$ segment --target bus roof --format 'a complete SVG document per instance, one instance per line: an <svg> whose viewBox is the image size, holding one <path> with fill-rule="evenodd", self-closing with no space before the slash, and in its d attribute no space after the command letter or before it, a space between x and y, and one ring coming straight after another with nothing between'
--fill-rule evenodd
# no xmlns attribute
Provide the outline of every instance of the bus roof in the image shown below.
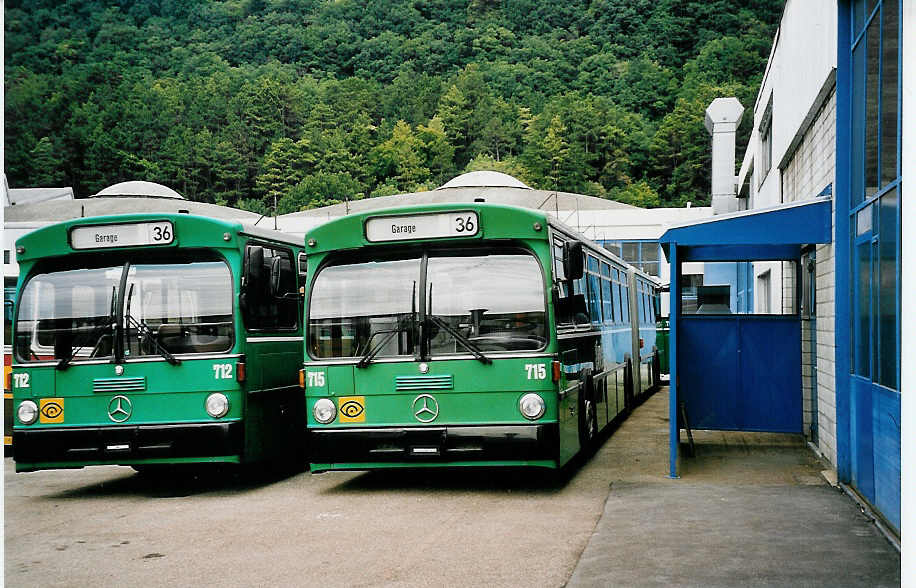
<svg viewBox="0 0 916 588"><path fill-rule="evenodd" d="M262 239L302 247L298 241L283 233L247 226L237 221L216 219L182 213L166 213L127 214L79 218L42 227L23 236L16 241L17 260L21 262L49 256L62 255L72 252L70 236L73 229L85 226L114 225L128 225L132 223L147 223L157 221L170 221L174 226L177 239L168 245L184 247L238 247L237 239L239 235L255 236ZM161 245L147 244L117 248L140 250L151 247L162 247ZM225 239L226 233L236 238ZM110 247L98 250L113 250Z"/></svg>
<svg viewBox="0 0 916 588"><path fill-rule="evenodd" d="M313 228L306 233L306 249L309 254L341 249L354 249L359 247L436 241L474 241L484 238L508 239L513 238L546 239L548 218L545 212L512 206L477 202L456 202L418 205L363 212L339 218ZM475 229L469 238L457 234L441 235L424 238L401 237L385 240L370 240L367 235L367 224L371 219L386 218L397 220L418 216L461 212L475 212L479 218L480 230Z"/></svg>

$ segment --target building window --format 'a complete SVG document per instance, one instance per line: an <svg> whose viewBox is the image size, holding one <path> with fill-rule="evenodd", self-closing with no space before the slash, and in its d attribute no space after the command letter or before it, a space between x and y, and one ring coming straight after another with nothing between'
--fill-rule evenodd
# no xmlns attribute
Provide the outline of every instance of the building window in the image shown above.
<svg viewBox="0 0 916 588"><path fill-rule="evenodd" d="M854 28L851 49L852 84L851 103L852 127L850 185L850 205L851 303L852 343L850 352L851 370L856 375L895 390L899 390L899 339L900 317L899 296L900 170L899 3L895 0L883 0L873 13L854 3Z"/></svg>
<svg viewBox="0 0 916 588"><path fill-rule="evenodd" d="M657 241L604 241L600 243L605 249L648 274L656 277L660 277L660 246Z"/></svg>
<svg viewBox="0 0 916 588"><path fill-rule="evenodd" d="M758 131L760 139L760 173L758 177L761 185L771 169L772 161L772 114L773 98L771 94L766 108L762 117Z"/></svg>
<svg viewBox="0 0 916 588"><path fill-rule="evenodd" d="M10 250L4 250L3 253L3 263L6 265L10 264L11 255L10 254Z"/></svg>

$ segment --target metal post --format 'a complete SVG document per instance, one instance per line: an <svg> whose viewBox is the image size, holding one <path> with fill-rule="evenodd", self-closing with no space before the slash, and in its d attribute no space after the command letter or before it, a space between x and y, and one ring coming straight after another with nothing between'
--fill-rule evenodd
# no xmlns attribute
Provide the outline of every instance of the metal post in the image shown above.
<svg viewBox="0 0 916 588"><path fill-rule="evenodd" d="M671 242L670 247L670 274L669 297L670 308L669 319L669 370L670 374L669 393L669 477L675 479L679 478L678 468L679 433L677 384L678 378L677 345L678 322L680 313L681 297L681 263L678 256L676 243Z"/></svg>

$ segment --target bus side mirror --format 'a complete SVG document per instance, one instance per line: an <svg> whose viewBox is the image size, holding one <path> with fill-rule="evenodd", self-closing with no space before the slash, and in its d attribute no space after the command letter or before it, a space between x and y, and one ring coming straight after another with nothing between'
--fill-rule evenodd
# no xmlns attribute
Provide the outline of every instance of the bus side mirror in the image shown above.
<svg viewBox="0 0 916 588"><path fill-rule="evenodd" d="M249 246L246 250L243 266L244 285L251 291L252 285L261 282L264 278L264 251L262 246Z"/></svg>
<svg viewBox="0 0 916 588"><path fill-rule="evenodd" d="M564 243L563 256L563 263L565 278L569 280L576 280L582 278L584 274L583 249L583 244L579 241L569 242Z"/></svg>

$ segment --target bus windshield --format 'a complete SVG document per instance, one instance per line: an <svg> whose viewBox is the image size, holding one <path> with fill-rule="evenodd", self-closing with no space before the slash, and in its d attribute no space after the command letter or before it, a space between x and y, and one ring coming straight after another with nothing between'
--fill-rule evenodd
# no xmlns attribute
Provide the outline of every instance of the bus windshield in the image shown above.
<svg viewBox="0 0 916 588"><path fill-rule="evenodd" d="M371 352L374 357L410 356L419 351L419 310L423 304L434 319L427 323L425 347L432 357L468 353L466 341L475 349L485 352L539 350L546 344L545 297L543 278L537 259L529 254L516 251L461 253L429 253L425 276L421 280L422 260L420 256L394 260L377 260L360 263L344 263L327 266L316 275L309 304L308 351L314 358L335 358L358 357ZM426 283L426 293L419 291L421 282ZM461 342L451 331L457 332L466 342ZM451 328L441 328L444 322Z"/></svg>
<svg viewBox="0 0 916 588"><path fill-rule="evenodd" d="M95 358L160 356L163 350L178 354L229 351L233 344L233 287L229 267L220 260L183 263L154 263L74 269L57 269L32 275L21 292L15 336L16 357L21 362L64 360L63 366L73 360ZM118 318L123 336L123 348L116 349ZM119 293L125 269L124 292Z"/></svg>

